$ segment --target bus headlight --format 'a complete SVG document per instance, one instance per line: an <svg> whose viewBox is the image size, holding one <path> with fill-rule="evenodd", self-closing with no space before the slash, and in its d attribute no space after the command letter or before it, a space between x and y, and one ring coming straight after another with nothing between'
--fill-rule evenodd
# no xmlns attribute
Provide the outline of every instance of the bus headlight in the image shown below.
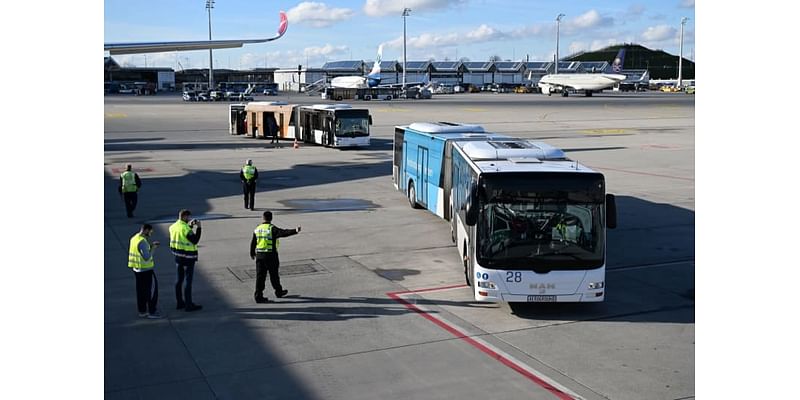
<svg viewBox="0 0 800 400"><path fill-rule="evenodd" d="M493 282L489 281L479 281L478 283L477 281L477 286L481 288L490 289L496 289L496 286Z"/></svg>
<svg viewBox="0 0 800 400"><path fill-rule="evenodd" d="M591 289L600 289L604 288L604 282L602 281L600 282L595 282L589 283L588 288Z"/></svg>

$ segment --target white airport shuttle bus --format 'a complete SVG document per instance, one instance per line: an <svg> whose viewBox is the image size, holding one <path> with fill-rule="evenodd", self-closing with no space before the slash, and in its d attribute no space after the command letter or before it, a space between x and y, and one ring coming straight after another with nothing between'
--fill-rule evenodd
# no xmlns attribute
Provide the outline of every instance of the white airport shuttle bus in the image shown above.
<svg viewBox="0 0 800 400"><path fill-rule="evenodd" d="M322 105L302 106L297 107L295 111L297 119L295 124L298 128L298 139L306 142L319 144L331 147L365 147L370 145L370 127L372 119L368 109L355 109L347 104L320 104Z"/></svg>
<svg viewBox="0 0 800 400"><path fill-rule="evenodd" d="M239 133L243 130L246 136L268 139L277 136L278 139L286 139L318 144L329 147L362 147L370 145L370 126L373 121L368 109L356 109L347 104L328 104L304 106L282 102L251 102L244 105L232 105L230 113L231 133ZM247 120L239 122L242 117Z"/></svg>
<svg viewBox="0 0 800 400"><path fill-rule="evenodd" d="M423 207L451 223L451 235L463 260L466 283L472 287L475 300L487 302L603 302L605 292L606 228L616 227L615 196L605 193L604 175L567 158L563 151L547 144L485 132L481 126L439 122L435 123L415 123L395 128L393 166L394 187L407 196L412 208Z"/></svg>

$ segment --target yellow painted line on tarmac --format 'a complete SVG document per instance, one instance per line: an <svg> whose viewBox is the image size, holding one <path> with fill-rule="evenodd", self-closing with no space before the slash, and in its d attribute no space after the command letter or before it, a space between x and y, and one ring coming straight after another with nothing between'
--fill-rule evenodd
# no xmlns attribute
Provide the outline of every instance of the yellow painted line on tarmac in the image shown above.
<svg viewBox="0 0 800 400"><path fill-rule="evenodd" d="M374 111L379 112L406 112L410 111L409 109L397 108L380 108L382 109L377 109Z"/></svg>
<svg viewBox="0 0 800 400"><path fill-rule="evenodd" d="M578 132L589 135L605 135L624 134L628 133L626 129L591 129L587 130L582 130Z"/></svg>
<svg viewBox="0 0 800 400"><path fill-rule="evenodd" d="M487 112L488 110L484 108L463 108L464 111L473 112Z"/></svg>
<svg viewBox="0 0 800 400"><path fill-rule="evenodd" d="M105 118L126 118L127 116L127 114L121 113L105 113Z"/></svg>

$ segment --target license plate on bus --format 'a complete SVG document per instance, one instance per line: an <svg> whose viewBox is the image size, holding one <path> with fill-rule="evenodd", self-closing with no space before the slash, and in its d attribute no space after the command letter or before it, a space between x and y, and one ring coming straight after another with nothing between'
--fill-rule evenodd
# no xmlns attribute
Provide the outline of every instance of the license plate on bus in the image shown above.
<svg viewBox="0 0 800 400"><path fill-rule="evenodd" d="M554 295L528 295L527 297L527 301L530 302L556 302L556 296Z"/></svg>

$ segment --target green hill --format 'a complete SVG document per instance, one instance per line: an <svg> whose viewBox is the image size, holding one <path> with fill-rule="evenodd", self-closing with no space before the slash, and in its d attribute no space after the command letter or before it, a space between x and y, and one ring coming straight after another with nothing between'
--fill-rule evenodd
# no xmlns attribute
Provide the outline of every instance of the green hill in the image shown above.
<svg viewBox="0 0 800 400"><path fill-rule="evenodd" d="M662 50L652 50L640 45L632 44L624 44L610 46L596 51L581 53L562 59L566 61L606 61L612 63L620 48L624 47L626 51L623 67L623 69L645 69L649 70L651 79L676 79L678 75L678 56L667 53ZM695 79L694 63L684 57L683 62L683 79Z"/></svg>

